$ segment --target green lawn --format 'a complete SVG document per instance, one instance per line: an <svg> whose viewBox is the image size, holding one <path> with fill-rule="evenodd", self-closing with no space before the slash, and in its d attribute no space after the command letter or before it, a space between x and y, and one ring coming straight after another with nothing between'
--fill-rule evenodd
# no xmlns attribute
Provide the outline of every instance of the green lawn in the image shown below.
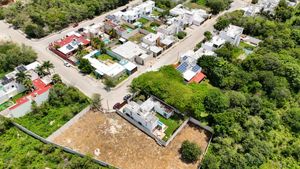
<svg viewBox="0 0 300 169"><path fill-rule="evenodd" d="M143 18L138 19L137 21L143 24L143 25L149 22L149 20L145 18L141 17Z"/></svg>
<svg viewBox="0 0 300 169"><path fill-rule="evenodd" d="M245 49L250 50L254 50L255 48L255 47L251 45L244 42L240 42L239 47Z"/></svg>
<svg viewBox="0 0 300 169"><path fill-rule="evenodd" d="M241 55L244 54L244 50L240 48L236 47L233 49L233 58L236 59Z"/></svg>
<svg viewBox="0 0 300 169"><path fill-rule="evenodd" d="M136 33L135 35L129 38L129 41L140 43L142 40L142 39L145 35L140 33Z"/></svg>
<svg viewBox="0 0 300 169"><path fill-rule="evenodd" d="M45 144L27 135L21 131L14 127L7 129L4 133L0 133L0 168L41 168L77 168L74 166L84 166L94 168L103 168L101 166L88 160L62 151L62 150L55 148L50 145Z"/></svg>
<svg viewBox="0 0 300 169"><path fill-rule="evenodd" d="M196 2L188 2L183 5L191 9L203 9L208 11L209 9L206 5L206 0L199 0Z"/></svg>
<svg viewBox="0 0 300 169"><path fill-rule="evenodd" d="M153 10L152 13L154 16L159 16L161 13L158 11L157 10Z"/></svg>
<svg viewBox="0 0 300 169"><path fill-rule="evenodd" d="M111 55L106 54L102 54L98 56L97 59L101 61L112 60L113 60L115 59L110 56Z"/></svg>
<svg viewBox="0 0 300 169"><path fill-rule="evenodd" d="M163 139L165 141L167 141L181 124L183 123L184 119L179 116L181 115L176 114L176 113L168 119L167 119L159 114L157 112L156 115L162 123L166 125L167 126L168 126L167 130L165 132L166 135L165 136Z"/></svg>
<svg viewBox="0 0 300 169"><path fill-rule="evenodd" d="M10 101L7 101L5 102L0 105L0 111L2 111L6 109L14 104L13 102L9 100Z"/></svg>
<svg viewBox="0 0 300 169"><path fill-rule="evenodd" d="M14 102L17 102L15 101L22 97L26 95L26 92L23 92L18 94L14 96L13 96L11 100Z"/></svg>

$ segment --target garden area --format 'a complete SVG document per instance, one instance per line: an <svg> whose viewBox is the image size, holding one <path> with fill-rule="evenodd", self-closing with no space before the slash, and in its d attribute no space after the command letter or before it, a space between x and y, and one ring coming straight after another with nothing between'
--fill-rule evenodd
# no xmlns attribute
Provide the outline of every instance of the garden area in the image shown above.
<svg viewBox="0 0 300 169"><path fill-rule="evenodd" d="M47 137L62 126L73 117L82 110L89 105L89 99L77 89L73 87L69 87L63 84L56 84L50 90L48 102L45 103L38 107L33 104L32 107L32 112L31 112L24 116L13 120L39 135L43 137Z"/></svg>
<svg viewBox="0 0 300 169"><path fill-rule="evenodd" d="M112 61L116 60L116 59L107 54L102 54L98 56L97 55L97 59L101 61L111 60Z"/></svg>
<svg viewBox="0 0 300 169"><path fill-rule="evenodd" d="M0 135L0 168L48 168L81 168L85 167L94 169L103 168L103 167L97 164L92 162L90 158L83 158L64 152L60 149L59 149L47 144L43 144L43 143L27 135L13 126L2 117L0 120L0 126L1 130Z"/></svg>
<svg viewBox="0 0 300 169"><path fill-rule="evenodd" d="M140 43L142 40L142 39L145 35L139 32L129 38L128 40L136 43Z"/></svg>
<svg viewBox="0 0 300 169"><path fill-rule="evenodd" d="M206 1L208 0L191 0L187 2L183 5L186 7L192 9L201 9L209 11L209 6L208 8L207 3Z"/></svg>
<svg viewBox="0 0 300 169"><path fill-rule="evenodd" d="M178 128L179 128L182 123L183 123L184 119L183 117L177 114L176 113L169 118L167 119L159 114L157 113L156 112L156 117L158 117L160 122L161 122L167 126L167 128L165 132L165 137L162 139L165 141L167 141L172 135L176 130Z"/></svg>
<svg viewBox="0 0 300 169"><path fill-rule="evenodd" d="M11 101L7 101L1 104L0 105L0 112L8 108L14 104L15 103Z"/></svg>
<svg viewBox="0 0 300 169"><path fill-rule="evenodd" d="M144 29L152 33L156 33L157 31L156 32L157 28L161 25L159 23L155 22L149 22L143 26L143 30Z"/></svg>

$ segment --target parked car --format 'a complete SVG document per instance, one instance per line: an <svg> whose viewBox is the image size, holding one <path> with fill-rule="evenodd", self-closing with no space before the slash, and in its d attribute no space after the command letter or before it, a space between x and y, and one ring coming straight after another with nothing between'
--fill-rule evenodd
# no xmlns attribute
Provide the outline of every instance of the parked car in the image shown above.
<svg viewBox="0 0 300 169"><path fill-rule="evenodd" d="M123 98L124 101L126 101L131 98L131 94L127 94L129 95L125 95Z"/></svg>
<svg viewBox="0 0 300 169"><path fill-rule="evenodd" d="M118 109L122 106L121 105L120 103L116 103L113 107L113 109L117 110Z"/></svg>
<svg viewBox="0 0 300 169"><path fill-rule="evenodd" d="M72 66L71 65L69 62L65 61L64 62L64 66L68 67Z"/></svg>

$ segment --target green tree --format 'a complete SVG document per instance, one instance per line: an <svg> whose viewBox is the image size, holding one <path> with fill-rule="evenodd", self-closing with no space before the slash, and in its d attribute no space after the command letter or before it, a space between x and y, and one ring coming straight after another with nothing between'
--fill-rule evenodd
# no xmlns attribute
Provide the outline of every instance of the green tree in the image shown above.
<svg viewBox="0 0 300 169"><path fill-rule="evenodd" d="M181 31L179 32L178 32L176 36L179 38L177 39L182 39L187 35L186 32Z"/></svg>
<svg viewBox="0 0 300 169"><path fill-rule="evenodd" d="M44 61L41 66L43 68L46 70L47 74L48 74L52 73L49 71L54 68L53 62L52 64L50 61Z"/></svg>
<svg viewBox="0 0 300 169"><path fill-rule="evenodd" d="M24 86L26 90L31 90L33 88L33 84L30 78L31 76L28 74L24 72L18 72L16 75L16 82L23 85Z"/></svg>
<svg viewBox="0 0 300 169"><path fill-rule="evenodd" d="M221 16L220 20L219 18L217 22L214 26L214 28L219 31L223 30L224 29L230 25L230 21L226 18L222 18Z"/></svg>
<svg viewBox="0 0 300 169"><path fill-rule="evenodd" d="M229 106L229 99L220 91L216 90L212 92L211 92L205 97L204 104L206 111L213 113L220 113L227 109Z"/></svg>
<svg viewBox="0 0 300 169"><path fill-rule="evenodd" d="M80 69L82 73L88 74L92 73L95 69L90 63L89 60L85 59L81 58L83 59L80 59L78 68Z"/></svg>
<svg viewBox="0 0 300 169"><path fill-rule="evenodd" d="M204 32L205 39L209 41L210 40L212 39L212 33L209 31L205 31L207 32Z"/></svg>
<svg viewBox="0 0 300 169"><path fill-rule="evenodd" d="M52 82L53 84L62 83L62 82L61 78L59 74L54 74L52 77Z"/></svg>
<svg viewBox="0 0 300 169"><path fill-rule="evenodd" d="M227 4L226 0L207 0L207 3L206 3L209 8L210 6L211 11L213 14L217 14L222 11L226 9L228 4Z"/></svg>
<svg viewBox="0 0 300 169"><path fill-rule="evenodd" d="M102 102L101 104L102 99L100 94L93 94L92 98L92 102L91 106L92 104L92 109L97 109L95 110L101 111L102 109Z"/></svg>
<svg viewBox="0 0 300 169"><path fill-rule="evenodd" d="M286 112L286 113L283 117L284 122L291 128L291 130L297 133L299 133L300 129L300 108L296 108L292 109Z"/></svg>
<svg viewBox="0 0 300 169"><path fill-rule="evenodd" d="M183 160L190 163L190 162L194 162L198 160L201 154L201 150L200 148L196 143L188 141L189 140L185 140L182 144L180 149L181 155L182 160Z"/></svg>
<svg viewBox="0 0 300 169"><path fill-rule="evenodd" d="M114 81L110 78L106 78L104 81L105 86L109 89L113 87L115 87L115 85Z"/></svg>
<svg viewBox="0 0 300 169"><path fill-rule="evenodd" d="M33 38L40 38L44 36L45 34L44 29L39 26L35 24L28 24L25 28L25 33L26 33L28 37Z"/></svg>

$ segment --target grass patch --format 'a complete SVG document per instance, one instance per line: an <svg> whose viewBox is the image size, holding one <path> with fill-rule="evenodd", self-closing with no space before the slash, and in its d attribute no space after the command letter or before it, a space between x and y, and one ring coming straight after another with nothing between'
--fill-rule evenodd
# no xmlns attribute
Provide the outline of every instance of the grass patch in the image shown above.
<svg viewBox="0 0 300 169"><path fill-rule="evenodd" d="M114 80L114 82L115 86L116 86L129 77L129 75L128 74L125 74L121 75L118 79Z"/></svg>
<svg viewBox="0 0 300 169"><path fill-rule="evenodd" d="M137 21L143 24L143 25L149 22L149 20L145 18L141 17L143 18L138 19Z"/></svg>
<svg viewBox="0 0 300 169"><path fill-rule="evenodd" d="M180 127L180 126L183 122L184 119L179 115L175 113L176 114L172 115L169 119L167 119L159 114L157 112L156 115L162 123L166 125L167 127L168 125L168 127L165 132L166 135L165 136L163 139L165 141L167 141L172 135L176 130L176 129Z"/></svg>
<svg viewBox="0 0 300 169"><path fill-rule="evenodd" d="M235 47L232 52L233 52L232 55L234 59L237 59L240 55L244 54L244 50L240 48L236 47Z"/></svg>
<svg viewBox="0 0 300 169"><path fill-rule="evenodd" d="M153 10L152 13L152 15L156 16L160 16L161 13L159 11L155 10Z"/></svg>
<svg viewBox="0 0 300 169"><path fill-rule="evenodd" d="M17 102L15 101L21 98L26 95L26 92L23 92L18 94L14 96L13 96L11 100L14 102Z"/></svg>
<svg viewBox="0 0 300 169"><path fill-rule="evenodd" d="M135 35L129 38L129 41L131 41L139 43L143 40L142 39L145 35L140 33L136 33Z"/></svg>
<svg viewBox="0 0 300 169"><path fill-rule="evenodd" d="M255 47L251 45L244 42L240 42L239 47L245 49L250 50L254 50L255 48Z"/></svg>
<svg viewBox="0 0 300 169"><path fill-rule="evenodd" d="M111 55L106 54L102 54L98 56L97 59L101 61L112 60L113 60L115 59L110 56Z"/></svg>
<svg viewBox="0 0 300 169"><path fill-rule="evenodd" d="M7 129L4 133L0 133L0 158L0 168L74 168L74 166L85 166L93 168L101 168L103 167L91 161L92 160L82 158L65 152L52 146L41 142L27 135L21 131L14 127Z"/></svg>
<svg viewBox="0 0 300 169"><path fill-rule="evenodd" d="M3 103L0 105L0 111L2 111L8 108L14 104L12 101L7 101Z"/></svg>
<svg viewBox="0 0 300 169"><path fill-rule="evenodd" d="M209 9L206 5L206 0L199 0L196 2L188 2L183 5L186 7L192 9L201 9L209 11Z"/></svg>

